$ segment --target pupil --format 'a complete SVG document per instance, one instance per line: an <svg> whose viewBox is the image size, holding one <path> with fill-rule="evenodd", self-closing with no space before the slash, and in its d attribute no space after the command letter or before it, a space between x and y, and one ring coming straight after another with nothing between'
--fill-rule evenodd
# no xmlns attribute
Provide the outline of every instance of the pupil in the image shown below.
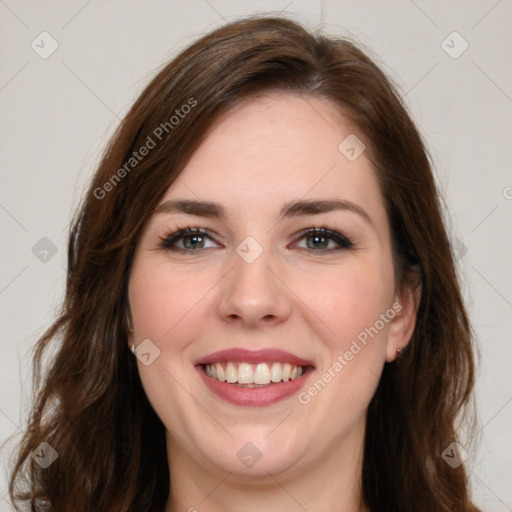
<svg viewBox="0 0 512 512"><path fill-rule="evenodd" d="M324 237L318 236L314 235L316 236L311 237L314 242L312 243L314 244L319 241L322 241L323 239L323 243L320 244L322 245L313 245L313 248L317 248L320 247L324 248L326 247L325 240L326 242L326 238Z"/></svg>
<svg viewBox="0 0 512 512"><path fill-rule="evenodd" d="M187 248L193 247L197 247L201 246L201 241L203 237L201 236L194 235L186 238L185 240L188 240L190 243ZM187 243L184 244L187 246Z"/></svg>

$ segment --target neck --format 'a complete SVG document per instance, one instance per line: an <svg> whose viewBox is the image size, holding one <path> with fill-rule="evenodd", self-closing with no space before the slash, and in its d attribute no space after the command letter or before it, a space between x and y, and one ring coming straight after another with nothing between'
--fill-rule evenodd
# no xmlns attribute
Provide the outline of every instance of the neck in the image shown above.
<svg viewBox="0 0 512 512"><path fill-rule="evenodd" d="M364 439L364 429L356 429L351 436L327 448L324 453L320 454L308 465L307 470L291 468L279 473L268 473L254 477L241 476L232 472L224 471L207 463L194 460L175 444L168 433L167 446L171 482L170 493L165 512L224 512L228 510L242 510L246 512L259 512L270 509L277 512L289 512L299 510L313 510L317 512L369 512L362 502L361 495L361 479Z"/></svg>

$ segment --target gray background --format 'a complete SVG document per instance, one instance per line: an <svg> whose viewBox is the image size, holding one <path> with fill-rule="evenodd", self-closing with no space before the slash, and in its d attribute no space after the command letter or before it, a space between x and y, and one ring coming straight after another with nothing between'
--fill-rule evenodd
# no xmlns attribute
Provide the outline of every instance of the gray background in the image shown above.
<svg viewBox="0 0 512 512"><path fill-rule="evenodd" d="M0 1L0 36L2 52L0 75L1 152L0 227L1 231L0 308L2 332L0 366L0 441L22 428L31 390L28 351L36 339L53 320L64 288L67 227L73 210L97 163L100 151L133 100L160 65L195 38L234 17L262 11L281 11L314 27L320 24L326 32L353 37L368 48L372 55L397 82L431 150L437 178L447 202L452 236L458 248L458 261L470 313L480 343L481 357L477 385L477 401L480 420L479 449L472 457L471 476L476 501L486 512L512 511L512 387L510 378L512 285L510 276L512 185L510 170L512 133L511 0L487 1L398 0L390 1L240 1L213 0L129 2L89 0L58 2ZM1 453L0 510L10 510L6 490L6 469L11 442ZM52 40L41 32L47 31L59 46L46 60L39 55L51 49Z"/></svg>

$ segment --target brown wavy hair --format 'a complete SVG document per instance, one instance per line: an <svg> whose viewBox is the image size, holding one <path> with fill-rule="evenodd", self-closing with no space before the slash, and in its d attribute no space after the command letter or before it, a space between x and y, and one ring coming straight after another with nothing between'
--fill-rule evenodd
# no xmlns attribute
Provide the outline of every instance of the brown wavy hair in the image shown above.
<svg viewBox="0 0 512 512"><path fill-rule="evenodd" d="M96 511L163 511L171 487L165 445L165 427L151 407L142 388L135 361L127 348L127 288L133 256L140 233L166 189L171 185L220 115L251 96L277 90L327 100L362 135L383 195L391 228L397 283L402 286L417 287L411 276L418 275L421 289L416 328L399 364L386 363L377 391L368 408L362 479L363 502L374 512L473 512L467 475L464 465L454 469L442 459L442 451L457 438L456 424L471 402L474 379L473 333L461 295L451 246L444 224L442 201L434 180L427 150L393 83L359 46L347 39L330 37L310 32L297 23L280 17L249 17L225 25L198 40L169 62L146 87L113 135L72 224L69 241L66 292L60 316L36 344L34 354L34 403L10 479L10 497L17 507L28 504L33 511L77 512ZM30 456L42 441L51 444L59 458L44 470ZM151 138L157 144L142 158L140 150Z"/></svg>

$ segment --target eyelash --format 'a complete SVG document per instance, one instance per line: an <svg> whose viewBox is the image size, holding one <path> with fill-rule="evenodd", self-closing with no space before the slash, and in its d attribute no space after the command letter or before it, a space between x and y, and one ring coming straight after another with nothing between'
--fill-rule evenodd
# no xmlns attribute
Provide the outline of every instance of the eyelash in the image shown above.
<svg viewBox="0 0 512 512"><path fill-rule="evenodd" d="M331 253L334 251L348 250L354 247L353 241L348 237L334 230L329 229L326 225L322 224L319 228L315 227L311 227L302 231L298 235L298 239L316 235L335 241L340 246L336 248L321 250L306 248L307 251L318 254L323 253ZM189 253L193 251L197 252L209 248L191 249L177 248L173 244L184 237L196 234L204 235L215 241L215 238L210 230L196 226L189 226L185 228L172 231L160 238L159 246L163 249L171 250L177 252Z"/></svg>

